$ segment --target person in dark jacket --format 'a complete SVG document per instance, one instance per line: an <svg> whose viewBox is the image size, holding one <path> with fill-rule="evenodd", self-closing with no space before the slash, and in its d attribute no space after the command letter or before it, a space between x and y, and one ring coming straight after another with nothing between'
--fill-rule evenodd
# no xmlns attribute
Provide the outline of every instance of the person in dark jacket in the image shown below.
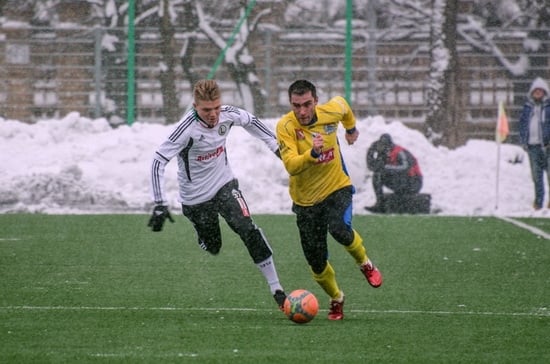
<svg viewBox="0 0 550 364"><path fill-rule="evenodd" d="M544 173L546 172L550 182L549 165L550 167L550 106L549 89L548 85L542 78L538 77L532 83L528 93L528 98L522 109L519 120L519 130L520 142L523 148L528 154L530 163L532 179L534 183L535 197L533 205L534 209L538 210L542 208L544 200L545 189L544 182Z"/></svg>
<svg viewBox="0 0 550 364"><path fill-rule="evenodd" d="M371 212L380 213L385 213L383 188L384 186L393 191L396 196L402 196L416 194L421 190L423 182L423 177L417 160L411 152L401 146L394 144L390 135L385 133L380 136L379 140L372 143L367 152L367 165L368 169L374 172L372 181L373 187L376 197L376 201L375 205L365 208Z"/></svg>

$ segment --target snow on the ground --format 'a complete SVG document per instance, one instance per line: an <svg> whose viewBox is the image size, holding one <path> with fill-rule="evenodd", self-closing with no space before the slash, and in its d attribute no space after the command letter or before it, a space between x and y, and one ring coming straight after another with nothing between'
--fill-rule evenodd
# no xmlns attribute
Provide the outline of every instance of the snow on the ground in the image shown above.
<svg viewBox="0 0 550 364"><path fill-rule="evenodd" d="M149 213L151 209L149 182L149 168L154 150L172 130L173 126L135 122L132 126L124 125L114 129L103 119L92 120L73 112L62 119L41 121L32 125L17 121L0 119L0 150L2 170L0 177L0 212L83 213L123 212ZM363 207L374 203L370 172L366 169L366 153L368 146L383 133L391 134L395 142L410 150L418 158L424 177L423 192L432 195L432 213L441 215L472 216L504 215L509 216L549 216L549 209L534 211L532 207L534 193L527 156L519 146L504 144L500 146L499 180L497 184L497 162L498 146L494 141L471 140L465 145L454 150L432 146L421 133L398 122L386 122L381 116L358 120L359 141L349 147L342 136L341 141L345 160L357 191L354 200L354 214L367 214ZM281 163L263 143L239 128L234 128L228 140L228 151L230 162L253 214L290 214L291 203L287 188L287 175ZM173 159L167 169L167 189L173 211L178 212L176 169L177 162ZM277 119L267 119L263 122L274 128Z"/></svg>

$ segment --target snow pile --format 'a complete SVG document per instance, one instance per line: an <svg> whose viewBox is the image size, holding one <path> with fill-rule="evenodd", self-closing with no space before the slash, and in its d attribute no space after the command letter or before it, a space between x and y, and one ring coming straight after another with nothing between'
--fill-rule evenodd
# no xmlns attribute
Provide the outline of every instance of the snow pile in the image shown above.
<svg viewBox="0 0 550 364"><path fill-rule="evenodd" d="M149 169L153 152L174 127L155 124L136 123L131 126L124 125L114 129L103 119L92 120L72 113L60 120L49 120L30 125L17 121L0 119L0 152L3 172L0 178L0 212L87 213L121 212L138 213L149 213L152 207L149 189ZM420 132L410 129L398 122L387 123L380 116L358 121L359 142L349 147L341 137L344 158L357 190L354 200L354 213L367 214L363 207L374 203L370 172L366 168L365 156L369 145L383 133L390 133L396 143L408 148L418 159L425 178L423 192L432 194L432 213L447 215L476 216L499 214L513 216L547 216L549 212L546 208L536 212L532 210L533 190L528 161L524 151L518 146L503 144L500 149L499 179L497 187L497 145L490 141L472 140L462 147L452 150L431 145ZM231 164L253 213L290 214L291 203L287 189L287 175L281 162L260 142L239 128L235 128L228 139L228 152ZM177 199L176 160L167 166L167 189L172 209L179 210ZM277 119L263 121L274 128Z"/></svg>

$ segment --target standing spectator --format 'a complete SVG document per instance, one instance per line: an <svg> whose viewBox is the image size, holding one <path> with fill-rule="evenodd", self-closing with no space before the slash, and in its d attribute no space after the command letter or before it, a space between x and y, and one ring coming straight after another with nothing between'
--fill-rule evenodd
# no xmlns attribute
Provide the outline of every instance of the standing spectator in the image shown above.
<svg viewBox="0 0 550 364"><path fill-rule="evenodd" d="M194 98L193 109L186 113L170 135L159 147L154 155L151 168L151 180L153 200L156 205L149 223L153 231L161 231L166 218L173 222L168 210L164 187L164 173L166 164L176 156L178 164L179 198L182 204L182 212L190 221L196 230L199 247L216 256L222 247L222 241L218 215L223 217L231 229L240 236L246 247L251 258L263 274L280 309L282 309L286 296L280 283L273 259L271 248L263 232L254 222L236 179L230 167L226 151L226 139L233 127L242 127L254 137L264 142L268 148L279 156L278 146L274 133L253 115L242 109L222 104L219 86L214 80L202 80L195 83L193 94Z"/></svg>
<svg viewBox="0 0 550 364"><path fill-rule="evenodd" d="M354 188L345 166L337 138L337 130L340 123L346 130L345 139L350 145L355 142L359 134L355 126L356 120L350 107L344 98L337 96L324 104L318 106L318 98L315 85L306 80L297 80L287 90L292 111L283 116L277 123L276 132L284 165L289 175L289 191L293 203L292 210L296 214L302 249L305 257L311 269L314 279L330 297L329 320L343 320L344 295L337 283L334 270L328 259L327 237L328 233L352 256L369 284L374 287L379 287L382 283L382 275L368 257L361 236L352 227L352 198Z"/></svg>
<svg viewBox="0 0 550 364"><path fill-rule="evenodd" d="M417 160L411 152L401 146L394 144L390 134L382 134L378 140L372 143L367 152L367 166L369 170L373 171L372 183L376 198L376 204L365 209L375 213L385 213L385 209L383 187L386 187L393 191L398 200L405 201L405 196L417 194L421 190L423 182L423 177Z"/></svg>
<svg viewBox="0 0 550 364"><path fill-rule="evenodd" d="M538 77L533 81L529 90L527 100L522 109L519 120L519 128L520 142L523 148L527 151L530 163L532 179L534 183L535 197L533 204L534 209L538 210L542 208L544 200L545 189L544 182L544 173L547 172L547 177L550 181L549 169L550 161L549 142L550 144L550 108L549 89L548 85L542 78Z"/></svg>

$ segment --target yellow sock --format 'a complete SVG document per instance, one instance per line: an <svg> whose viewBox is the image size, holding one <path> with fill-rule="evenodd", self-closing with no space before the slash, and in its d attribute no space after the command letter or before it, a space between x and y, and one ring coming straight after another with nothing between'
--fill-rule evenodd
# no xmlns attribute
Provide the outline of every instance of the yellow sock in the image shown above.
<svg viewBox="0 0 550 364"><path fill-rule="evenodd" d="M355 260L358 265L365 263L368 259L365 248L363 244L363 241L360 235L353 229L354 235L354 239L350 245L345 247L346 249Z"/></svg>
<svg viewBox="0 0 550 364"><path fill-rule="evenodd" d="M313 273L313 278L323 289L332 299L339 299L341 296L341 292L336 281L335 276L335 271L328 261L327 265L323 272L319 274Z"/></svg>

